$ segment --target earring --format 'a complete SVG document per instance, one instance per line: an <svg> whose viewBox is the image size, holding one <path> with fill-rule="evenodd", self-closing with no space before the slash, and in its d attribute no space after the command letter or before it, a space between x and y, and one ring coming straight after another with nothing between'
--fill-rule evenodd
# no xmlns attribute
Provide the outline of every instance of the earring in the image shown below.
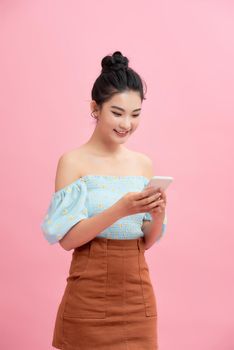
<svg viewBox="0 0 234 350"><path fill-rule="evenodd" d="M92 110L91 115L94 119L98 119L99 118L95 115L93 115L94 111L93 112Z"/></svg>

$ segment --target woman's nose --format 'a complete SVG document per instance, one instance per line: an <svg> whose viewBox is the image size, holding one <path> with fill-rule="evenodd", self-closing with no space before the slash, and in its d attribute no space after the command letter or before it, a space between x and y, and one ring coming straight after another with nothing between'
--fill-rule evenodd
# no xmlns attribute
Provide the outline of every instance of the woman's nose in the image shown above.
<svg viewBox="0 0 234 350"><path fill-rule="evenodd" d="M131 128L131 123L127 122L124 122L126 123L122 123L120 126L120 129L125 130L130 130Z"/></svg>

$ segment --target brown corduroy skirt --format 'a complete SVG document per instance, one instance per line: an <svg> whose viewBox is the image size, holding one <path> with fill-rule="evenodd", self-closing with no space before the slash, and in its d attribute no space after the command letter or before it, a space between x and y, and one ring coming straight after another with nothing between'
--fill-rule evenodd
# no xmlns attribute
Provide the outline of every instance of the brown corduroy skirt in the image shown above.
<svg viewBox="0 0 234 350"><path fill-rule="evenodd" d="M154 290L150 279L148 265L145 259L145 251L143 238L119 240L96 237L94 239L74 250L67 280L67 284L57 312L52 343L55 348L66 350L150 350L158 349L157 336L157 308Z"/></svg>

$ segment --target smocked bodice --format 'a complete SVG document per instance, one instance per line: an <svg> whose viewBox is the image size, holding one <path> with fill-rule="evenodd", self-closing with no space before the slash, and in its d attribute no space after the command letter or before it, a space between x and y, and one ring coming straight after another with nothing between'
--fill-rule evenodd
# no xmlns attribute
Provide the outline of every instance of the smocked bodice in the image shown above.
<svg viewBox="0 0 234 350"><path fill-rule="evenodd" d="M135 175L122 176L102 175L87 175L77 179L68 185L53 193L50 203L44 218L40 225L45 237L50 244L56 243L76 224L81 220L91 217L100 213L111 206L128 192L137 192L142 191L144 187L148 184L149 179L143 176ZM150 213L138 213L123 217L98 234L97 237L102 237L114 239L132 239L145 236L141 228L144 220L152 220ZM162 234L165 230L167 221L167 216L165 216L162 228Z"/></svg>

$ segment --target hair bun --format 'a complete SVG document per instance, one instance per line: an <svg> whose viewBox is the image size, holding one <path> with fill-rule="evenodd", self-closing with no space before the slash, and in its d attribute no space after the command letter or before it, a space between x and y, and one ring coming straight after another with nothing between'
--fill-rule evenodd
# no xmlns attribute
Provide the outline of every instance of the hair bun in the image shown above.
<svg viewBox="0 0 234 350"><path fill-rule="evenodd" d="M128 63L129 61L127 57L123 56L121 52L119 51L115 51L112 56L108 55L103 58L101 63L102 67L102 73L105 72L116 71L121 70L128 69Z"/></svg>

